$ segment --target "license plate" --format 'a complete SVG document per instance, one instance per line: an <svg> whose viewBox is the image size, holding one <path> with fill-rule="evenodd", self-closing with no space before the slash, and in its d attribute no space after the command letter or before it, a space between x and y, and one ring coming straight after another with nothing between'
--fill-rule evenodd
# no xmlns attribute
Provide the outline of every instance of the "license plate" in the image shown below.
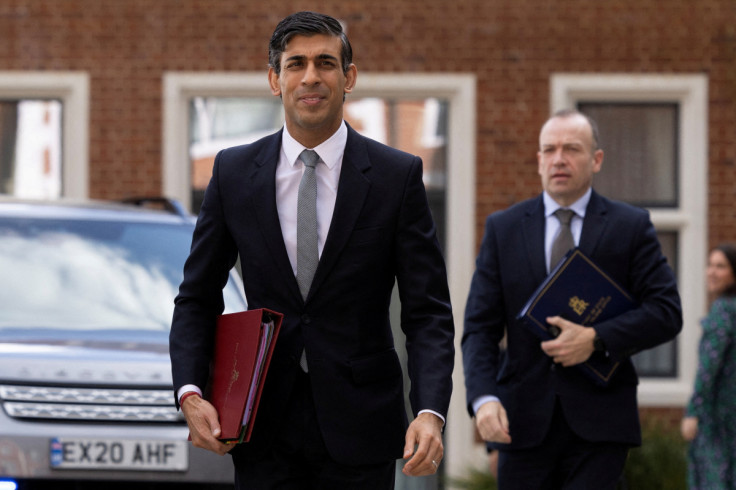
<svg viewBox="0 0 736 490"><path fill-rule="evenodd" d="M50 460L52 469L106 469L160 471L186 471L188 467L188 443L184 441L126 440L94 439L64 438L55 438L50 440Z"/></svg>

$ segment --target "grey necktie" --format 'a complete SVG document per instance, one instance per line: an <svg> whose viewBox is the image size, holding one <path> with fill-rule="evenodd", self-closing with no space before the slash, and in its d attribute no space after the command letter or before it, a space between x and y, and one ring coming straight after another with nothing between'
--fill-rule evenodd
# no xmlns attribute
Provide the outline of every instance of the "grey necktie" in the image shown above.
<svg viewBox="0 0 736 490"><path fill-rule="evenodd" d="M305 165L304 171L299 186L297 206L297 273L296 278L302 297L306 300L319 260L316 205L317 187L315 168L320 156L314 150L304 150L299 157ZM308 372L308 366L304 349L300 359L300 365L303 371Z"/></svg>
<svg viewBox="0 0 736 490"><path fill-rule="evenodd" d="M575 213L572 210L559 208L554 214L560 222L560 226L559 231L552 245L550 265L550 269L553 269L568 251L575 246L573 237L570 226L571 219Z"/></svg>
<svg viewBox="0 0 736 490"><path fill-rule="evenodd" d="M305 150L299 155L305 167L299 186L297 207L297 281L302 297L306 299L319 261L316 206L317 186L315 168L320 156L313 150Z"/></svg>

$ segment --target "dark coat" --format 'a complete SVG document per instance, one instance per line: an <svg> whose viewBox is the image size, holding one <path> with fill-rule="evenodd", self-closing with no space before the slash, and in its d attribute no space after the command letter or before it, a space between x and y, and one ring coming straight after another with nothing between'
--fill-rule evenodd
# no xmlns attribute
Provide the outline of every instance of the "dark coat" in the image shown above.
<svg viewBox="0 0 736 490"><path fill-rule="evenodd" d="M402 457L407 422L401 370L389 323L389 305L394 284L398 281L412 386L410 398L413 411L428 409L446 415L451 394L454 359L454 330L445 267L423 186L421 159L370 140L349 128L334 213L320 262L306 301L302 299L286 251L279 222L275 196L275 174L281 146L281 131L249 145L226 149L218 154L194 235L191 251L176 304L170 339L174 389L189 383L206 386L215 318L223 309L221 292L229 270L239 256L249 309L264 307L284 313L284 319L264 389L251 442L239 446L234 452L245 457L262 449L281 422L280 417L299 368L297 360L306 345L309 373L318 419L328 451L336 461L346 464L370 464Z"/></svg>
<svg viewBox="0 0 736 490"><path fill-rule="evenodd" d="M641 439L636 394L638 379L629 355L673 339L682 327L681 308L674 275L661 252L654 228L645 210L607 199L593 191L584 219L579 248L636 298L640 306L622 315L597 325L596 329L610 354L624 360L607 388L598 387L575 369L556 366L540 347L540 340L514 319L523 305L546 276L544 244L545 217L542 195L489 215L466 308L462 349L469 410L473 400L482 395L498 395L508 414L512 444L494 444L501 449L519 449L537 446L547 434L557 397L570 427L583 439L638 445ZM507 349L501 363L498 343L507 331Z"/></svg>

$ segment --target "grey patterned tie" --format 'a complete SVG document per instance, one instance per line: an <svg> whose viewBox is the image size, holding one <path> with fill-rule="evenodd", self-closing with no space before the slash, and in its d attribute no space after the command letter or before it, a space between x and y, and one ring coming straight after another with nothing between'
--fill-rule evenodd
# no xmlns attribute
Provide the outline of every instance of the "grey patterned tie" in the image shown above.
<svg viewBox="0 0 736 490"><path fill-rule="evenodd" d="M573 237L570 226L571 219L575 213L572 210L559 208L554 214L560 222L560 226L559 231L552 245L550 265L550 269L554 269L557 264L568 251L575 246Z"/></svg>
<svg viewBox="0 0 736 490"><path fill-rule="evenodd" d="M319 260L316 205L317 187L315 168L320 156L314 150L304 150L299 157L305 165L304 171L299 186L297 208L297 273L296 278L302 297L306 300ZM308 372L308 368L305 349L303 349L300 360L300 366L304 372Z"/></svg>
<svg viewBox="0 0 736 490"><path fill-rule="evenodd" d="M297 227L297 281L302 297L306 299L319 261L316 206L317 186L315 168L320 156L312 150L304 150L299 157L306 166L300 182L298 194Z"/></svg>

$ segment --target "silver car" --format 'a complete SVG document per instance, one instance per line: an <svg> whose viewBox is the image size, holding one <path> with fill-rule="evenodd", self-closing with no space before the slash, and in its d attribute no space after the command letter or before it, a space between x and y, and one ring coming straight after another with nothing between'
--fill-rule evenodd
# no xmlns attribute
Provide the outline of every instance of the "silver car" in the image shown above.
<svg viewBox="0 0 736 490"><path fill-rule="evenodd" d="M37 202L0 200L0 449L0 484L21 489L58 488L64 482L71 488L119 488L115 482L138 482L133 488L233 488L232 459L194 448L187 442L188 430L182 416L174 407L168 341L173 304L191 242L195 220L174 203L162 199L159 211L137 204ZM227 313L247 308L238 275L232 274L224 293Z"/></svg>

